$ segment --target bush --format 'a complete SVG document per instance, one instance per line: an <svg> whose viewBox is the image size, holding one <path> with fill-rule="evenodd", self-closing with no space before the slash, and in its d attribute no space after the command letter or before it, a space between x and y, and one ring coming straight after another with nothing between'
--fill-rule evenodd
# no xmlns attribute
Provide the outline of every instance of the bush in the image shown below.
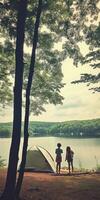
<svg viewBox="0 0 100 200"><path fill-rule="evenodd" d="M6 167L5 160L1 158L1 155L0 158L0 168L3 168L5 165Z"/></svg>

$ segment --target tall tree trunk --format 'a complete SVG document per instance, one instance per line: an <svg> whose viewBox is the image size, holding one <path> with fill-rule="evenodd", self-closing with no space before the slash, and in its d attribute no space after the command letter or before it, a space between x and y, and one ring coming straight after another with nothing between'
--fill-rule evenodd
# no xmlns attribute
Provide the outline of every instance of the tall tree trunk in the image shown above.
<svg viewBox="0 0 100 200"><path fill-rule="evenodd" d="M24 138L23 147L22 158L19 174L17 183L16 188L16 193L18 196L20 192L23 179L24 172L26 160L27 149L28 143L28 133L29 117L30 100L30 94L32 82L33 75L34 73L35 59L38 37L38 30L40 22L40 18L42 9L42 0L39 0L38 6L36 19L34 31L33 41L33 45L31 57L31 61L30 65L28 81L26 92L26 99L25 112L24 129Z"/></svg>
<svg viewBox="0 0 100 200"><path fill-rule="evenodd" d="M9 160L7 175L5 187L4 191L0 199L5 200L14 200L15 198L15 193L16 179L17 171L18 157L20 141L21 131L21 124L22 106L22 93L23 75L23 53L24 35L25 24L26 14L27 0L20 0L18 4L18 11L17 30L16 49L15 55L16 57L15 80L14 93L14 109L13 113L14 113L13 121L12 140L10 149Z"/></svg>

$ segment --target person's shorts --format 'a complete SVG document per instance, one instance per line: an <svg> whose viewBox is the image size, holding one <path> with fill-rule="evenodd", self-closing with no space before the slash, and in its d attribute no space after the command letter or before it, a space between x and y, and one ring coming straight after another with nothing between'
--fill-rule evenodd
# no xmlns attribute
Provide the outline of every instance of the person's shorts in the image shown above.
<svg viewBox="0 0 100 200"><path fill-rule="evenodd" d="M57 163L61 163L62 161L62 157L56 157L56 161Z"/></svg>

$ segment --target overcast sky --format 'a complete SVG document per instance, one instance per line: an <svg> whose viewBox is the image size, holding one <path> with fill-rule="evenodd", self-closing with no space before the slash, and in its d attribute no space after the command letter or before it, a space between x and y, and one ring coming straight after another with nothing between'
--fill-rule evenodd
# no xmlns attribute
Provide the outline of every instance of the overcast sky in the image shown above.
<svg viewBox="0 0 100 200"><path fill-rule="evenodd" d="M64 81L66 84L64 88L63 88L61 92L64 97L63 105L58 105L56 106L52 105L46 106L47 110L47 112L38 117L32 117L31 115L31 120L51 121L58 121L75 120L88 119L99 118L100 116L100 93L97 93L93 94L92 91L88 90L90 88L83 84L71 84L71 81L78 79L79 79L80 75L80 73L88 72L90 73L93 71L94 74L95 72L96 74L97 70L91 70L91 69L92 68L87 65L83 66L85 67L80 66L79 68L74 67L71 59L65 59L67 60L63 63L62 68L64 75Z"/></svg>
<svg viewBox="0 0 100 200"><path fill-rule="evenodd" d="M63 62L62 66L62 70L64 75L64 79L63 82L66 83L66 84L62 90L61 89L61 93L64 97L63 105L59 105L55 106L53 105L49 105L45 106L46 110L42 115L38 116L32 116L31 114L30 119L32 121L60 121L77 120L92 119L96 118L100 118L100 93L95 93L93 94L85 84L71 84L71 81L79 79L81 73L96 73L99 71L96 69L91 69L91 67L89 65L79 66L77 69L74 65L73 67L73 63L72 59L67 59ZM5 122L12 121L12 109L10 108L6 109L4 108L0 115L0 122ZM82 51L84 54L88 51L86 46L84 43L81 47ZM60 48L59 45L58 48Z"/></svg>

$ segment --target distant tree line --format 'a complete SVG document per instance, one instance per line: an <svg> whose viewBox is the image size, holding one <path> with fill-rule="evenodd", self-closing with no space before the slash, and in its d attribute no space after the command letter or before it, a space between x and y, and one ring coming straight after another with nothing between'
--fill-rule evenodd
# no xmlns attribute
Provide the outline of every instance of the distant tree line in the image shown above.
<svg viewBox="0 0 100 200"><path fill-rule="evenodd" d="M48 136L52 136L69 137L100 137L100 119L94 119L90 120L78 120L62 122L30 122L29 131L29 136L31 137ZM11 133L12 123L0 123L0 137L3 138L11 137ZM23 137L23 133L22 131L22 135Z"/></svg>
<svg viewBox="0 0 100 200"><path fill-rule="evenodd" d="M0 137L3 138L7 138L11 137L12 127L12 123L0 123Z"/></svg>

